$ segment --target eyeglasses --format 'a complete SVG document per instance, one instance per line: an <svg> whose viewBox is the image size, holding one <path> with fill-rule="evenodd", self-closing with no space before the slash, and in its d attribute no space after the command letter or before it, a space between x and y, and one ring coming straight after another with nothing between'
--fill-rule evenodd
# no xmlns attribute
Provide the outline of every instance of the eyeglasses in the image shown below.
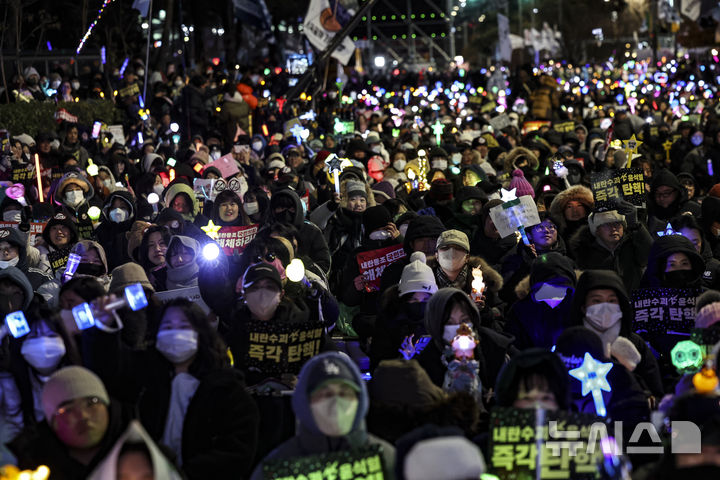
<svg viewBox="0 0 720 480"><path fill-rule="evenodd" d="M658 198L668 198L672 196L675 192L675 190L670 190L668 191L663 191L665 192L657 191L655 193L655 197Z"/></svg>
<svg viewBox="0 0 720 480"><path fill-rule="evenodd" d="M55 412L55 417L67 417L78 414L82 409L93 410L103 404L99 397L92 396L78 399L68 402L60 406Z"/></svg>
<svg viewBox="0 0 720 480"><path fill-rule="evenodd" d="M556 227L552 224L539 224L537 225L532 227L533 232L542 232L540 231L548 232L552 232L556 231Z"/></svg>
<svg viewBox="0 0 720 480"><path fill-rule="evenodd" d="M269 263L271 263L276 259L276 255L273 253L269 252L264 255L264 257L261 255L257 255L254 260L255 260L255 263L259 263L263 261L263 260Z"/></svg>

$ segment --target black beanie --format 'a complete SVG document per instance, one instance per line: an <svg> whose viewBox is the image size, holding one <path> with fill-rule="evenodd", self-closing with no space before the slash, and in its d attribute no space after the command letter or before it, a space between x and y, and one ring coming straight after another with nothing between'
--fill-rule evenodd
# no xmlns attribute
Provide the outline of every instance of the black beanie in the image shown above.
<svg viewBox="0 0 720 480"><path fill-rule="evenodd" d="M366 209L363 214L362 221L365 233L369 235L372 231L384 227L393 220L387 208L380 206L375 206Z"/></svg>
<svg viewBox="0 0 720 480"><path fill-rule="evenodd" d="M586 327L580 326L575 326L566 329L557 339L556 344L555 353L559 355L568 370L579 367L583 362L585 353L589 353L596 361L606 361L601 338L595 333Z"/></svg>

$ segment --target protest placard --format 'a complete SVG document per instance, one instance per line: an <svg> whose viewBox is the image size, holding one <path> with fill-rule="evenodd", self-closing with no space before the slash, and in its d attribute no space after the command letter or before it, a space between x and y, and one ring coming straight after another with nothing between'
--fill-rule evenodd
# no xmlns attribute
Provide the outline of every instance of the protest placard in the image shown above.
<svg viewBox="0 0 720 480"><path fill-rule="evenodd" d="M632 291L631 299L634 312L633 331L640 333L675 334L688 335L694 327L695 313L695 299L702 292L696 288L683 289L667 288L650 288Z"/></svg>
<svg viewBox="0 0 720 480"><path fill-rule="evenodd" d="M617 198L622 198L632 204L638 206L644 206L646 199L646 194L643 170L639 168L629 168L617 170L608 170L601 172L591 173L590 177L591 187L595 201L595 211L601 211L611 210L616 208L613 200Z"/></svg>
<svg viewBox="0 0 720 480"><path fill-rule="evenodd" d="M363 276L365 281L365 289L369 292L379 291L381 277L385 267L399 259L406 256L403 245L394 245L384 248L358 253L356 257L360 272Z"/></svg>
<svg viewBox="0 0 720 480"><path fill-rule="evenodd" d="M281 323L250 320L245 322L249 337L248 349L245 360L245 366L249 368L255 368L264 373L277 374L277 375L285 373L297 374L302 366L306 361L319 353L321 341L323 334L323 327L320 322L311 321L298 323Z"/></svg>
<svg viewBox="0 0 720 480"><path fill-rule="evenodd" d="M268 480L302 480L315 479L326 480L330 479L343 480L382 480L386 478L382 452L382 448L378 444L351 450L345 450L310 456L268 461L263 466L263 479Z"/></svg>
<svg viewBox="0 0 720 480"><path fill-rule="evenodd" d="M59 271L64 271L68 260L70 249L60 249L58 250L54 250L48 253L47 256L48 260L53 271L55 273Z"/></svg>
<svg viewBox="0 0 720 480"><path fill-rule="evenodd" d="M32 180L35 178L34 168L32 168L28 165L16 165L12 167L11 174L11 181L14 183L19 183Z"/></svg>
<svg viewBox="0 0 720 480"><path fill-rule="evenodd" d="M575 124L571 121L567 122L557 123L553 125L553 129L558 132L563 133L570 132L574 131Z"/></svg>
<svg viewBox="0 0 720 480"><path fill-rule="evenodd" d="M41 235L47 223L45 222L30 222L30 229L27 233L30 239L30 245L35 245L35 236ZM19 224L18 222L0 222L0 228L18 228Z"/></svg>
<svg viewBox="0 0 720 480"><path fill-rule="evenodd" d="M597 463L603 461L603 451L599 443L601 435L591 435L591 426L600 421L597 417L582 413L528 409L504 408L496 407L491 411L488 467L491 472L502 480L540 479L569 479L578 480L595 478L597 471ZM540 475L535 475L538 465L541 470Z"/></svg>
<svg viewBox="0 0 720 480"><path fill-rule="evenodd" d="M198 286L191 287L171 290L155 293L155 297L159 299L163 303L167 303L172 300L178 298L185 298L198 305L207 315L211 310L202 298Z"/></svg>
<svg viewBox="0 0 720 480"><path fill-rule="evenodd" d="M123 125L117 124L119 125L109 125L107 128L108 132L113 136L113 142L116 142L122 145L125 145L125 134Z"/></svg>
<svg viewBox="0 0 720 480"><path fill-rule="evenodd" d="M512 125L510 118L507 114L503 113L503 114L497 116L490 119L489 122L493 129L496 133L501 131L502 129Z"/></svg>
<svg viewBox="0 0 720 480"><path fill-rule="evenodd" d="M223 227L218 231L218 235L216 239L217 243L221 246L225 255L239 254L243 252L248 243L250 243L256 235L258 231L258 224L239 227L229 226Z"/></svg>
<svg viewBox="0 0 720 480"><path fill-rule="evenodd" d="M489 213L501 237L504 238L515 233L521 225L524 228L539 224L540 220L536 204L531 196L527 195L519 198L502 204L492 208Z"/></svg>
<svg viewBox="0 0 720 480"><path fill-rule="evenodd" d="M215 167L220 171L223 178L227 178L231 177L235 175L240 172L238 164L235 160L231 153L222 156L216 160L207 164L204 169Z"/></svg>

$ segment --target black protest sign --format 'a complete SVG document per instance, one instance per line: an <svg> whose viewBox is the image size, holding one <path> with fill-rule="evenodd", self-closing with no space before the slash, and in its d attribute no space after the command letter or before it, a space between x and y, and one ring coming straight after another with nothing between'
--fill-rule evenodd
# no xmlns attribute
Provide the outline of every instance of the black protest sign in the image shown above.
<svg viewBox="0 0 720 480"><path fill-rule="evenodd" d="M245 360L245 365L250 368L254 368L264 373L275 374L281 374L286 373L297 374L306 361L319 353L323 330L320 322L282 323L255 321L247 321L247 327L249 342L248 349Z"/></svg>
<svg viewBox="0 0 720 480"><path fill-rule="evenodd" d="M64 271L66 265L69 257L70 249L59 249L48 253L47 257L52 269L54 273L58 271Z"/></svg>
<svg viewBox="0 0 720 480"><path fill-rule="evenodd" d="M582 413L495 407L491 413L488 466L490 471L502 480L549 479L594 479L597 472L596 464L604 459L603 452L599 442L607 430L598 417ZM541 470L540 475L535 475L538 465Z"/></svg>
<svg viewBox="0 0 720 480"><path fill-rule="evenodd" d="M636 206L644 206L646 199L646 195L644 177L642 168L628 168L616 170L608 170L601 172L591 173L590 177L591 187L595 201L595 211L601 211L612 210L616 208L614 199L621 198Z"/></svg>
<svg viewBox="0 0 720 480"><path fill-rule="evenodd" d="M27 165L17 165L12 167L11 174L11 181L14 183L21 183L27 181L33 180L35 177L34 169L30 169Z"/></svg>
<svg viewBox="0 0 720 480"><path fill-rule="evenodd" d="M386 478L382 452L382 448L378 444L356 449L325 453L326 454L269 461L263 465L263 479L268 480L382 480Z"/></svg>
<svg viewBox="0 0 720 480"><path fill-rule="evenodd" d="M695 315L695 299L701 293L699 289L652 288L632 291L632 304L634 311L633 331L664 334L689 334L694 327Z"/></svg>

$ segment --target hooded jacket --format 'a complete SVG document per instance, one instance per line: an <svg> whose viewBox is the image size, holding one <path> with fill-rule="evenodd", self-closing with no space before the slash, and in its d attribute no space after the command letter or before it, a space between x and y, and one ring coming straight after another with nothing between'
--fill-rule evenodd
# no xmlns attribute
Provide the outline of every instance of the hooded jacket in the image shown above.
<svg viewBox="0 0 720 480"><path fill-rule="evenodd" d="M549 253L538 257L531 265L530 280L531 291L529 295L513 304L506 316L505 332L515 337L515 346L521 350L532 347L551 348L564 329L571 324L571 308L576 280L573 261L557 253ZM545 301L535 301L535 295L544 283L566 287L565 298L553 309Z"/></svg>
<svg viewBox="0 0 720 480"><path fill-rule="evenodd" d="M647 198L648 204L648 219L647 223L649 232L654 232L664 230L666 225L672 217L685 213L690 213L697 218L701 213L700 206L696 203L687 199L687 191L680 183L675 175L669 169L660 169L653 173L650 191ZM666 208L659 206L655 200L655 196L657 189L662 186L667 186L672 188L678 193L677 199Z"/></svg>
<svg viewBox="0 0 720 480"><path fill-rule="evenodd" d="M526 179L532 184L537 183L536 178L538 175L537 171L539 164L539 160L531 150L523 147L515 147L506 154L503 163L504 172L509 174L516 169L522 169L525 174ZM516 166L521 158L527 160L527 166L523 168Z"/></svg>
<svg viewBox="0 0 720 480"><path fill-rule="evenodd" d="M110 194L106 200L102 210L103 219L96 229L95 234L98 241L104 248L107 256L108 268L111 272L116 266L132 261L128 254L128 240L126 234L130 229L135 220L136 206L134 197L130 192L123 190L118 190ZM124 221L117 223L110 219L110 212L112 205L116 199L120 199L128 208L129 215Z"/></svg>
<svg viewBox="0 0 720 480"><path fill-rule="evenodd" d="M571 318L571 324L582 326L585 315L582 309L589 291L596 289L610 289L616 293L622 313L621 325L619 335L631 341L641 355L641 360L634 372L643 387L659 399L663 396L663 388L657 360L645 341L638 335L632 331L632 325L634 314L623 280L614 272L603 270L588 270L583 273L579 279L572 303Z"/></svg>
<svg viewBox="0 0 720 480"><path fill-rule="evenodd" d="M444 321L448 313L448 305L451 300L465 303L471 313L472 327L479 337L479 341L475 351L475 358L479 363L479 377L485 390L493 388L497 377L500 370L510 356L514 354L516 350L511 346L513 338L480 325L480 314L475 305L466 293L454 288L442 288L433 295L427 305L424 319L426 331L433 339L418 357L418 361L436 385L442 386L447 368L442 362L441 358L447 346L443 338L444 328Z"/></svg>
<svg viewBox="0 0 720 480"><path fill-rule="evenodd" d="M464 186L456 193L454 201L454 216L445 222L448 229L455 229L465 232L469 239L473 238L477 230L482 227L482 216L465 212L462 205L466 200L479 200L482 204L486 203L488 199L486 193L478 187L470 186Z"/></svg>
<svg viewBox="0 0 720 480"><path fill-rule="evenodd" d="M285 197L290 199L295 207L295 215L292 221L292 225L298 229L299 233L298 251L295 256L306 256L312 259L316 265L322 269L326 274L329 273L331 262L330 251L321 230L314 224L305 220L305 211L302 202L296 192L289 189L283 189L273 194L270 204L270 222L273 223L280 221L275 217L273 210L278 199Z"/></svg>
<svg viewBox="0 0 720 480"><path fill-rule="evenodd" d="M173 201L178 194L186 194L190 202L190 211L185 214L181 214L186 221L194 222L200 211L200 205L192 188L186 184L181 182L177 182L167 188L164 193L164 197L165 208L172 208Z"/></svg>
<svg viewBox="0 0 720 480"><path fill-rule="evenodd" d="M668 287L683 288L700 287L702 276L705 270L705 262L690 241L682 235L667 235L657 239L653 244L649 253L647 267L640 284L640 288L664 288ZM683 253L690 259L692 268L688 272L682 282L673 285L665 272L667 258L674 253Z"/></svg>
<svg viewBox="0 0 720 480"><path fill-rule="evenodd" d="M575 222L570 222L566 220L564 213L565 208L570 201L577 201L583 205L588 216L594 207L594 199L592 191L588 188L580 185L575 185L559 193L553 200L550 206L549 212L551 217L558 227L559 233L564 237L566 241L570 239L572 234L581 226L587 223L585 219Z"/></svg>
<svg viewBox="0 0 720 480"><path fill-rule="evenodd" d="M24 234L15 228L2 228L0 231L0 241L6 241L10 244L18 248L19 254L16 266L25 276L30 283L33 291L36 291L48 300L52 298L60 286L55 284L54 285L50 266L46 259L35 266L30 266L27 249L27 240Z"/></svg>
<svg viewBox="0 0 720 480"><path fill-rule="evenodd" d="M93 232L92 222L87 213L90 206L93 205L94 189L91 183L81 174L75 171L72 171L65 174L59 181L53 195L54 203L59 206L59 211L62 211L74 219L77 226L79 236L82 238L90 238ZM64 189L72 183L78 185L82 189L84 198L81 203L73 207L66 203L65 193ZM101 205L94 205L99 207Z"/></svg>
<svg viewBox="0 0 720 480"><path fill-rule="evenodd" d="M643 271L647 264L648 255L653 242L652 238L643 224L626 227L622 238L616 248L612 251L608 250L591 232L588 226L581 227L572 237L570 243L570 251L580 269L601 269L612 270L618 273L623 280L628 291L634 290L639 286Z"/></svg>
<svg viewBox="0 0 720 480"><path fill-rule="evenodd" d="M104 249L99 243L89 240L81 240L73 246L70 253L75 253L81 256L88 250L92 248L96 250L102 265L101 271L99 275L92 277L96 279L107 289L110 283L111 277L110 279L107 261ZM75 276L93 276L83 273L83 263L81 263L76 271ZM58 271L56 275L57 275L63 272Z"/></svg>
<svg viewBox="0 0 720 480"><path fill-rule="evenodd" d="M29 306L34 296L32 285L24 273L16 267L9 267L5 269L0 269L0 280L7 280L15 284L21 288L24 294L24 299L22 307L22 310L26 310Z"/></svg>
<svg viewBox="0 0 720 480"><path fill-rule="evenodd" d="M394 469L395 448L391 445L366 431L365 418L369 405L368 391L359 370L350 358L340 353L327 352L316 356L304 365L298 377L298 381L292 399L292 407L297 420L297 427L295 436L281 444L261 461L252 474L251 480L262 480L263 476L263 465L270 460L277 460L314 455L318 455L352 449L370 445L379 445L382 449L386 473L391 476ZM359 387L357 412L350 433L340 437L328 437L319 430L310 407L310 393L309 379L331 375L324 368L327 361L341 363L352 373L353 383Z"/></svg>
<svg viewBox="0 0 720 480"><path fill-rule="evenodd" d="M192 261L181 266L172 266L167 262L167 275L166 286L168 290L172 290L193 287L198 285L198 275L199 271L198 258L200 251L199 243L193 238L179 235L175 235L170 240L167 247L168 252L167 256L169 260L169 253L178 243L188 249L192 250L194 257Z"/></svg>
<svg viewBox="0 0 720 480"><path fill-rule="evenodd" d="M72 219L63 213L57 213L49 220L42 232L42 237L47 251L42 253L48 253L59 249L50 241L50 230L53 225L64 225L70 232L70 240L67 247L71 247L79 240L76 226Z"/></svg>
<svg viewBox="0 0 720 480"><path fill-rule="evenodd" d="M569 388L569 383L566 379L567 372L562 363L555 354L545 349L531 348L522 351L513 357L502 369L497 379L495 396L497 407L512 407L517 397L520 378L524 371L531 370L542 370L546 377L560 380L555 383L559 390L553 392L557 403L560 410L566 410L570 407Z"/></svg>

